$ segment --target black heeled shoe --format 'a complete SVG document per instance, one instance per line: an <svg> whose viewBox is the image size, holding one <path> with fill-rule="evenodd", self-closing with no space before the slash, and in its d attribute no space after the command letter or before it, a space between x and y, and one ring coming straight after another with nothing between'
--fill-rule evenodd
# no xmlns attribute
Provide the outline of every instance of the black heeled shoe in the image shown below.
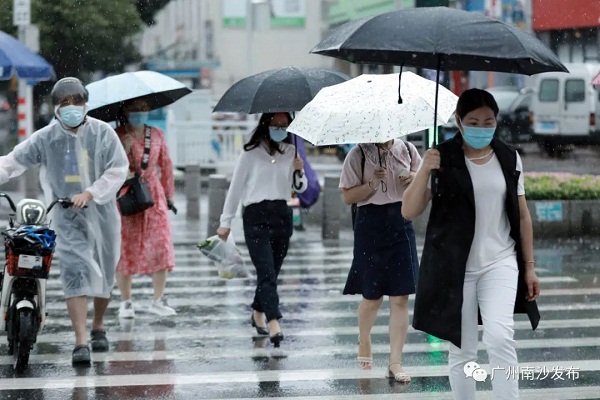
<svg viewBox="0 0 600 400"><path fill-rule="evenodd" d="M269 338L271 342L276 348L280 347L280 342L284 340L284 336L282 332L278 332L273 335L269 335Z"/></svg>
<svg viewBox="0 0 600 400"><path fill-rule="evenodd" d="M266 327L260 327L256 325L256 322L254 318L254 313L252 313L251 316L251 320L252 328L253 326L256 330L257 334L263 336L267 336L269 333Z"/></svg>

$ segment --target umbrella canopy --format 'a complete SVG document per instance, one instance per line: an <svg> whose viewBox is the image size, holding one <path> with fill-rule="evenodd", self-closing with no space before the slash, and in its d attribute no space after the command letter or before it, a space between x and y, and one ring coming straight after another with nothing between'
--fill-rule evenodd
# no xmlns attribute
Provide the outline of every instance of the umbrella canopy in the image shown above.
<svg viewBox="0 0 600 400"><path fill-rule="evenodd" d="M360 63L402 65L433 69L497 71L530 75L550 71L568 71L555 54L535 37L517 28L500 21L489 18L481 14L444 7L427 7L421 8L400 10L354 20L333 29L324 40L310 52Z"/></svg>
<svg viewBox="0 0 600 400"><path fill-rule="evenodd" d="M213 112L263 113L300 111L322 88L343 82L349 79L348 75L335 71L318 68L310 68L289 66L285 68L270 70L247 77L239 81L229 88L221 98L215 107Z"/></svg>
<svg viewBox="0 0 600 400"><path fill-rule="evenodd" d="M136 99L145 99L148 103L151 110L163 107L172 103L193 91L179 81L157 72L151 71L135 71L108 77L98 81L90 83L86 87L89 93L89 108L88 115L106 121L113 121L117 119L119 110L123 102Z"/></svg>
<svg viewBox="0 0 600 400"><path fill-rule="evenodd" d="M316 145L329 145L333 144L374 142L379 143L433 126L435 101L436 83L410 72L404 72L401 76L401 93L404 103L398 104L396 92L389 88L399 86L399 74L373 75L365 74L343 83L322 89L313 100L302 109L288 128L289 131ZM437 124L444 124L455 110L458 97L444 87L440 86L437 117Z"/></svg>
<svg viewBox="0 0 600 400"><path fill-rule="evenodd" d="M7 80L14 76L21 79L45 81L49 80L53 77L54 73L52 66L44 59L36 53L27 48L24 44L12 36L0 31L0 80Z"/></svg>

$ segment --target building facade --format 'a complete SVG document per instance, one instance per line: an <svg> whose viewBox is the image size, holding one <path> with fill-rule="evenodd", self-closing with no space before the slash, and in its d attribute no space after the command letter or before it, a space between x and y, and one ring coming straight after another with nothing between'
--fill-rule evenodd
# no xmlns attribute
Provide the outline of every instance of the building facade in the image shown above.
<svg viewBox="0 0 600 400"><path fill-rule="evenodd" d="M556 52L561 61L569 63L592 62L600 63L600 1L594 0L568 0L568 6L564 0L533 0L533 19L532 26L538 37L548 46Z"/></svg>
<svg viewBox="0 0 600 400"><path fill-rule="evenodd" d="M392 67L360 66L332 58L309 54L312 47L318 43L329 28L362 17L395 10L420 6L445 5L473 12L478 12L514 25L537 36L559 55L562 62L600 62L600 1L590 0L475 0L209 0L172 0L157 16L157 24L147 29L141 36L140 48L145 60L144 67L171 75L196 88L211 88L216 99L232 84L246 76L266 70L290 65L335 68L354 76L364 72L390 72ZM460 91L468 87L523 86L525 77L491 72L471 72L462 74L452 73L453 90ZM449 83L449 77L445 76L445 82Z"/></svg>
<svg viewBox="0 0 600 400"><path fill-rule="evenodd" d="M267 70L288 66L333 67L332 58L309 54L310 50L320 41L328 26L326 18L329 0L180 0L173 0L156 16L157 24L144 32L140 41L140 48L145 60L145 68L156 70L175 77L194 87L211 89L215 98L219 97L235 82L249 75Z"/></svg>

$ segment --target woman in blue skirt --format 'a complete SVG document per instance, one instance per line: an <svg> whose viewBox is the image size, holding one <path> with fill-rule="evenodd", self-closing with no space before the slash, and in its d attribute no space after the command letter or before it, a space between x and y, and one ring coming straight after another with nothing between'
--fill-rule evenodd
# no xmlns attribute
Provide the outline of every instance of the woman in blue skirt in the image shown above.
<svg viewBox="0 0 600 400"><path fill-rule="evenodd" d="M354 257L343 294L361 294L363 298L358 309L359 336L357 361L363 370L371 368L373 363L370 333L385 295L389 296L390 308L389 329L391 350L387 376L401 382L410 382L410 376L402 369L402 352L409 324L408 296L415 293L418 274L418 259L414 232L411 221L404 219L401 214L402 198L405 189L412 180L421 160L417 150L412 144L397 139L380 144L361 144L353 148L345 159L339 186L347 204L358 204L354 226Z"/></svg>

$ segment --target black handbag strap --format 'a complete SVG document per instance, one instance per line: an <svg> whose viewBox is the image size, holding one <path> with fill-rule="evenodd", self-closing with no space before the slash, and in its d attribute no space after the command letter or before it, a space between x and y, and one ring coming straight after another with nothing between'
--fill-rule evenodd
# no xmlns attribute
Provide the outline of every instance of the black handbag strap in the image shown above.
<svg viewBox="0 0 600 400"><path fill-rule="evenodd" d="M150 153L151 145L151 130L150 126L146 126L146 130L144 144L144 151L141 166L142 170L145 170L148 166Z"/></svg>
<svg viewBox="0 0 600 400"><path fill-rule="evenodd" d="M409 158L409 170L412 170L412 154L410 145L406 141L402 141L404 144L406 146Z"/></svg>
<svg viewBox="0 0 600 400"><path fill-rule="evenodd" d="M359 143L358 146L361 152L361 184L364 177L365 158L366 159L365 153L361 145Z"/></svg>

